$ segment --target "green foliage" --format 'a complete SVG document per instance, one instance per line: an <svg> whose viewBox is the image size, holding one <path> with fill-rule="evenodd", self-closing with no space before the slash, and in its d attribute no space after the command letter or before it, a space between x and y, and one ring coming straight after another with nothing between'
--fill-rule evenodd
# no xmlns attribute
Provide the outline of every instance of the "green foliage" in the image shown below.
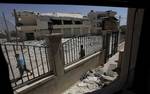
<svg viewBox="0 0 150 94"><path fill-rule="evenodd" d="M120 31L122 34L126 34L124 33L127 32L127 26L126 25L122 25L121 27L120 25Z"/></svg>

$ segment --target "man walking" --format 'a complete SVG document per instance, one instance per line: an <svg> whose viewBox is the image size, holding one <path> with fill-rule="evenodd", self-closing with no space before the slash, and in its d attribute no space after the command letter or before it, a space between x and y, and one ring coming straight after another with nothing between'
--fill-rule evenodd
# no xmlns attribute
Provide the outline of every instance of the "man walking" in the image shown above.
<svg viewBox="0 0 150 94"><path fill-rule="evenodd" d="M29 72L31 76L32 74L32 72L28 69L26 68L26 64L23 58L23 55L21 54L16 54L17 65L16 69L17 67L19 69L20 77L21 79L25 70L28 74Z"/></svg>
<svg viewBox="0 0 150 94"><path fill-rule="evenodd" d="M78 58L83 59L85 55L85 50L83 49L83 45L79 46L81 47L79 55L81 56Z"/></svg>

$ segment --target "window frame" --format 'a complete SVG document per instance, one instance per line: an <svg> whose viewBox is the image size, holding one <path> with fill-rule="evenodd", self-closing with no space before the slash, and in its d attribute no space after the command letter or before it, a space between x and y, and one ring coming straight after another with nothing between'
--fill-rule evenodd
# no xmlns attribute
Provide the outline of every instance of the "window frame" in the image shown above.
<svg viewBox="0 0 150 94"><path fill-rule="evenodd" d="M99 90L95 91L96 93L105 94L112 94L122 89L122 88L126 88L131 86L133 82L134 73L136 62L139 44L140 39L140 35L142 28L143 19L144 15L144 9L140 8L142 9L132 8L128 8L127 25L127 31L125 37L125 45L123 58L122 62L121 69L120 77L112 82L111 84Z"/></svg>

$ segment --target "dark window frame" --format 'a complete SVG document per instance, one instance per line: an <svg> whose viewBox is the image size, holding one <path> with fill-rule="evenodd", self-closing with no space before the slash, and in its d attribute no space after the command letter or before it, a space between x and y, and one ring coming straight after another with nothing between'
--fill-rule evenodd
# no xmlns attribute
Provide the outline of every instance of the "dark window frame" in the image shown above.
<svg viewBox="0 0 150 94"><path fill-rule="evenodd" d="M72 20L63 20L64 25L72 25L73 24Z"/></svg>

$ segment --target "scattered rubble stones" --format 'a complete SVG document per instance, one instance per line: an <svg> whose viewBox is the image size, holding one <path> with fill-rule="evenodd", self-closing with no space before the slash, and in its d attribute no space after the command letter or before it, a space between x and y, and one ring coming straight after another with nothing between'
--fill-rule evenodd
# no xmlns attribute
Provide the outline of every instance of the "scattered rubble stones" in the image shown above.
<svg viewBox="0 0 150 94"><path fill-rule="evenodd" d="M65 92L62 94L82 94L94 91L98 89L100 89L110 84L117 76L118 75L111 70L112 73L108 75L107 75L108 73L102 71L104 70L100 67L97 68L92 70L90 70L82 75L81 76L80 81L79 81L76 83L69 89Z"/></svg>

